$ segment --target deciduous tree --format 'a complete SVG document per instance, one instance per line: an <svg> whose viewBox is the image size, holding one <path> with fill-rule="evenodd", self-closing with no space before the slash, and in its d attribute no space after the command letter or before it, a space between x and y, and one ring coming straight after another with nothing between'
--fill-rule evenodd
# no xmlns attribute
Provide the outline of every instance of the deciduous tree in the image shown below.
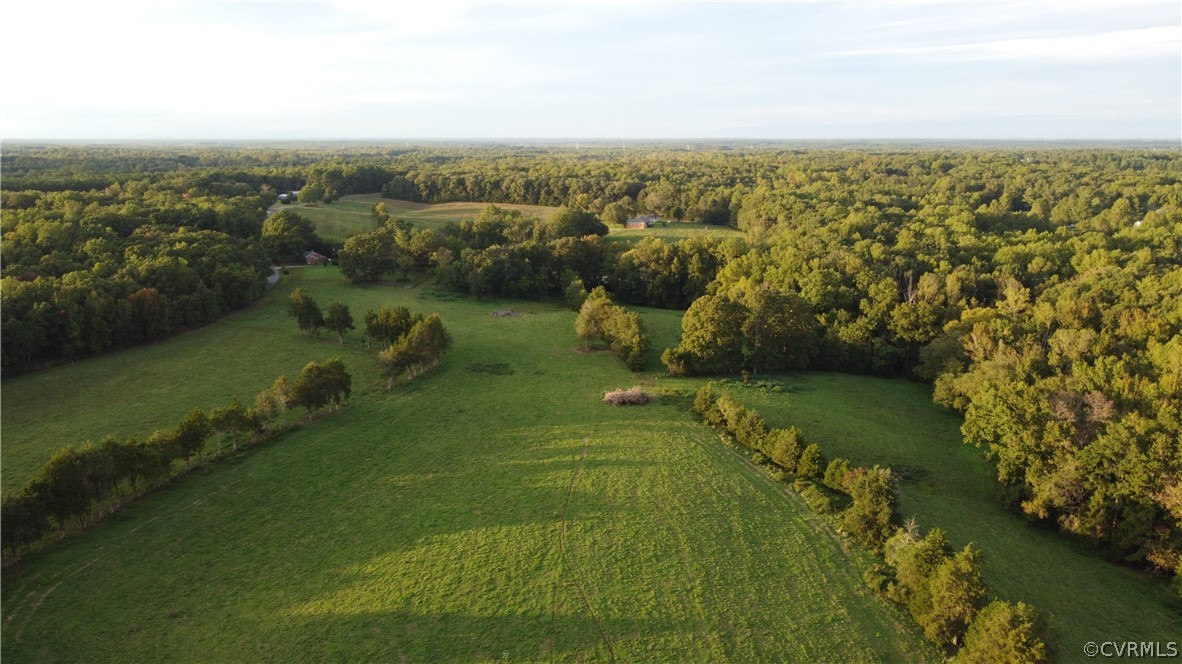
<svg viewBox="0 0 1182 664"><path fill-rule="evenodd" d="M337 334L339 344L343 345L346 331L354 329L354 322L350 312L347 306L338 300L334 300L328 305L327 312L324 318L325 327Z"/></svg>
<svg viewBox="0 0 1182 664"><path fill-rule="evenodd" d="M289 298L288 315L296 319L301 334L313 336L318 336L319 331L325 324L322 312L314 299L299 288L295 288Z"/></svg>
<svg viewBox="0 0 1182 664"><path fill-rule="evenodd" d="M346 239L343 248L337 253L342 273L354 283L376 282L386 274L396 269L399 265L398 258L400 253L393 236L388 230L383 228L354 235Z"/></svg>
<svg viewBox="0 0 1182 664"><path fill-rule="evenodd" d="M1051 660L1051 654L1047 646L1048 630L1045 618L1033 607L1022 602L1012 603L996 600L982 608L968 628L964 643L954 661L958 664L1043 664Z"/></svg>
<svg viewBox="0 0 1182 664"><path fill-rule="evenodd" d="M340 359L333 358L322 363L310 362L305 366L291 387L290 404L304 407L311 419L318 410L332 403L338 406L351 395L351 378Z"/></svg>

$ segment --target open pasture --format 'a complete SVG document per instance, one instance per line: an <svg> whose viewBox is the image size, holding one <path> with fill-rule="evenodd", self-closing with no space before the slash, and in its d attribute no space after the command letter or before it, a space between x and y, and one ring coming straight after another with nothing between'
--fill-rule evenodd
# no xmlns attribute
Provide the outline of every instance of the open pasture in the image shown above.
<svg viewBox="0 0 1182 664"><path fill-rule="evenodd" d="M861 583L862 558L789 492L763 475L668 398L641 408L614 408L598 402L603 390L659 380L628 373L607 353L577 352L572 313L550 304L475 300L425 288L348 286L334 268L294 270L258 307L166 342L4 382L5 483L17 456L26 474L59 445L115 430L139 435L174 422L186 409L250 396L282 372L292 376L306 360L340 356L354 376L354 399L345 409L273 442L198 471L120 513L115 519L4 571L3 657L15 661L713 661L932 661L940 659L900 613L873 597ZM439 371L387 393L370 352L353 333L345 345L302 338L285 314L285 295L298 285L322 304L339 297L359 317L365 308L394 303L441 314L455 341ZM672 331L676 313L645 311L663 337ZM490 318L490 311L512 307L516 318Z"/></svg>

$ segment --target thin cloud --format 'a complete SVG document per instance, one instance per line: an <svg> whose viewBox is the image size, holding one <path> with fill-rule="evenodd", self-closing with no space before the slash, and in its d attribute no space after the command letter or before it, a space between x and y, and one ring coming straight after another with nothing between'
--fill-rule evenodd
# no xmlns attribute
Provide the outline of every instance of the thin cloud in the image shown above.
<svg viewBox="0 0 1182 664"><path fill-rule="evenodd" d="M1033 60L1121 60L1159 57L1177 55L1182 44L1182 26L1162 26L1149 28L1103 32L1089 35L1074 35L1054 37L1019 38L959 44L893 47L839 51L833 55L853 57L876 56L929 56L936 55L959 59L984 60L1028 59Z"/></svg>
<svg viewBox="0 0 1182 664"><path fill-rule="evenodd" d="M61 13L52 3L17 3L5 16L15 28L3 45L8 56L37 55L8 73L12 99L0 109L0 134L11 137L248 136L297 137L322 136L719 136L748 126L767 136L925 135L1178 136L1182 15L1174 2L935 2L927 0L892 2L659 3L438 0L380 4L359 0L282 4L167 2L133 5L114 0Z"/></svg>

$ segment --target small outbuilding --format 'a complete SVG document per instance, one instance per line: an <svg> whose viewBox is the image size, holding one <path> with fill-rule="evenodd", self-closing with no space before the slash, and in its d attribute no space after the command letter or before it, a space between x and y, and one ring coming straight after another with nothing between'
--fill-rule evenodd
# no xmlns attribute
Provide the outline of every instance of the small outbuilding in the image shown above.
<svg viewBox="0 0 1182 664"><path fill-rule="evenodd" d="M307 265L322 265L328 262L329 258L313 250L304 253L305 259Z"/></svg>
<svg viewBox="0 0 1182 664"><path fill-rule="evenodd" d="M658 218L654 216L640 216L627 220L625 223L626 228L631 229L640 229L651 228L658 220Z"/></svg>

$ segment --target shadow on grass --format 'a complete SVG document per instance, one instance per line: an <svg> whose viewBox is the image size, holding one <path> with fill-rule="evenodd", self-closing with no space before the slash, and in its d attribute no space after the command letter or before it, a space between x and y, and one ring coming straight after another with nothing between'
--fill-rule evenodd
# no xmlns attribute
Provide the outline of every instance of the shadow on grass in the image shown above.
<svg viewBox="0 0 1182 664"><path fill-rule="evenodd" d="M518 614L487 616L458 613L420 613L391 611L357 614L298 615L286 617L281 632L274 635L282 640L283 650L299 652L309 661L356 661L359 656L365 661L399 662L541 661L545 660L578 661L631 661L633 654L620 651L622 640L634 643L637 638L651 639L674 631L674 626L643 619L595 619L585 614Z"/></svg>

